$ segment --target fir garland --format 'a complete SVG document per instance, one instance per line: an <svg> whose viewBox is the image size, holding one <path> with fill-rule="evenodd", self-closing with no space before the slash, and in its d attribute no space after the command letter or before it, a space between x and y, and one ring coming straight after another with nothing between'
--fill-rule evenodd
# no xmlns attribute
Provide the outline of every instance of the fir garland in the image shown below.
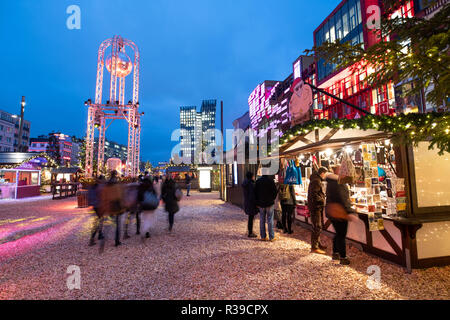
<svg viewBox="0 0 450 320"><path fill-rule="evenodd" d="M28 162L37 158L45 158L48 162L46 166L44 167L59 167L59 166L52 157L45 153L40 153L25 160L18 164L6 165L0 165L0 169L6 170L9 169L14 169Z"/></svg>
<svg viewBox="0 0 450 320"><path fill-rule="evenodd" d="M285 144L298 135L305 134L312 130L321 128L342 129L354 129L367 130L372 129L387 133L393 133L392 142L397 145L406 144L411 144L416 145L422 141L430 141L429 149L436 147L440 156L446 152L450 152L450 112L433 112L431 113L417 113L401 114L397 116L384 116L370 115L364 116L358 119L334 119L312 120L293 127L284 133L280 140L281 145Z"/></svg>

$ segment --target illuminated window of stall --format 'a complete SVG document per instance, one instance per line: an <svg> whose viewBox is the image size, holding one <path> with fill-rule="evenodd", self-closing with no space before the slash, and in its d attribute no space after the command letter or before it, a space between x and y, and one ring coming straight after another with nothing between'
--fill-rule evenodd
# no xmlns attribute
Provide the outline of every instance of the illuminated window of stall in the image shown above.
<svg viewBox="0 0 450 320"><path fill-rule="evenodd" d="M7 171L3 170L1 171L0 172L0 184L16 183L16 172L14 171Z"/></svg>

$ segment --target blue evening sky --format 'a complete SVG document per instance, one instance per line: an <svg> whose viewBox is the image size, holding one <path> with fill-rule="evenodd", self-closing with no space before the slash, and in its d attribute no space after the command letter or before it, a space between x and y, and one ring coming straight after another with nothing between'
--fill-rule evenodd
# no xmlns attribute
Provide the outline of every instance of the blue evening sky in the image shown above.
<svg viewBox="0 0 450 320"><path fill-rule="evenodd" d="M94 99L98 47L102 41L117 34L135 42L140 49L141 59L140 105L145 114L142 120L141 147L142 160L155 162L168 160L172 149L177 143L170 141L171 132L179 127L179 107L183 105L201 105L201 99L217 99L219 115L220 99L224 101L224 128L232 128L232 121L248 110L247 99L252 90L264 80L284 80L292 71L292 61L313 45L313 31L338 4L339 0L308 1L304 0L257 1L253 0L193 0L189 1L161 0L124 1L112 0L0 0L0 65L0 109L19 114L20 97L25 94L27 102L25 118L31 121L31 137L56 131L81 137L85 135L87 110L83 103L88 98ZM107 138L127 145L127 125L117 121L107 129ZM66 8L73 3L81 8L81 30L68 30ZM216 127L220 128L220 120L218 115Z"/></svg>

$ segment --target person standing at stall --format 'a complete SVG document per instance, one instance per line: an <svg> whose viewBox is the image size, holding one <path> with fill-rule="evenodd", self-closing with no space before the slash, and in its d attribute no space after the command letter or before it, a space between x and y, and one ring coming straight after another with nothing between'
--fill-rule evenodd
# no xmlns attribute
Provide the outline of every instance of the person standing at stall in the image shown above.
<svg viewBox="0 0 450 320"><path fill-rule="evenodd" d="M271 179L268 175L264 175L256 181L255 186L255 192L256 204L260 211L260 232L261 240L265 241L268 240L272 241L276 240L275 237L273 224L274 206L275 200L277 196L277 189L272 177ZM266 220L268 228L269 238L266 238Z"/></svg>
<svg viewBox="0 0 450 320"><path fill-rule="evenodd" d="M255 185L254 176L252 172L247 172L246 177L242 185L243 189L244 201L244 210L246 215L248 215L248 238L254 238L258 236L253 233L253 224L255 216L258 214L258 209L256 205L255 190Z"/></svg>
<svg viewBox="0 0 450 320"><path fill-rule="evenodd" d="M320 236L323 224L323 215L322 215L325 204L325 195L322 182L325 180L326 175L328 171L325 167L320 167L316 173L316 171L311 175L310 179L310 183L308 189L308 208L310 215L312 227L311 242L311 253L325 254L326 247L320 243Z"/></svg>
<svg viewBox="0 0 450 320"><path fill-rule="evenodd" d="M296 206L296 199L294 186L289 184L281 184L279 188L279 197L282 210L282 225L284 233L293 234L292 227L292 223L294 214L294 210Z"/></svg>
<svg viewBox="0 0 450 320"><path fill-rule="evenodd" d="M335 235L333 239L333 254L332 256L333 260L340 260L340 264L349 266L350 262L346 254L346 238L348 226L348 221L350 218L349 213L355 213L356 211L352 209L349 194L349 190L346 184L342 184L338 183L338 177L340 166L332 166L334 173L327 175L326 179L327 183L326 196L326 204L325 211L331 222L335 230Z"/></svg>

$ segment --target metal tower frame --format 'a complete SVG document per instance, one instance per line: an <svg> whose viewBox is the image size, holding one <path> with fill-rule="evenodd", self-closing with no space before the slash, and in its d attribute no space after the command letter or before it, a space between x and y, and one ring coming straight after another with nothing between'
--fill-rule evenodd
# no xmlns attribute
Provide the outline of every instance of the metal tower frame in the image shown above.
<svg viewBox="0 0 450 320"><path fill-rule="evenodd" d="M119 36L115 36L102 42L99 48L98 53L96 88L95 99L93 104L90 98L84 103L89 107L87 123L85 177L92 177L93 173L94 143L95 129L98 128L98 155L97 172L99 173L104 164L104 158L105 136L106 131L113 121L117 119L125 119L128 123L128 147L127 152L126 175L134 177L138 175L139 171L140 147L140 118L143 114L139 113L139 68L140 58L139 51L134 42L124 39ZM134 51L133 74L133 95L132 99L125 105L125 77L118 75L119 52L125 53L126 46ZM102 102L103 78L103 73L105 66L105 52L108 47L111 47L110 85L109 99L104 105ZM111 120L107 125L106 120Z"/></svg>

